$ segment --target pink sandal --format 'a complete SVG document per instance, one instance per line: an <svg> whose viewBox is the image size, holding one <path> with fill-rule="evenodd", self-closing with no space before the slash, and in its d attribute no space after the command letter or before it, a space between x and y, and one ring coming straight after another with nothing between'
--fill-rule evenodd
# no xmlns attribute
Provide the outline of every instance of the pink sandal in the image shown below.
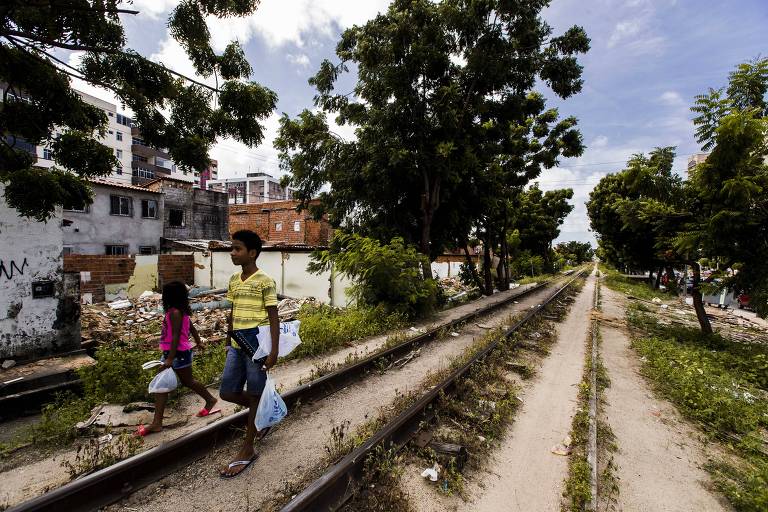
<svg viewBox="0 0 768 512"><path fill-rule="evenodd" d="M204 417L217 413L221 413L221 409L215 409L209 410L204 407L197 413L196 417Z"/></svg>
<svg viewBox="0 0 768 512"><path fill-rule="evenodd" d="M144 437L146 436L157 432L149 430L145 425L141 424L134 433L134 436L139 437Z"/></svg>

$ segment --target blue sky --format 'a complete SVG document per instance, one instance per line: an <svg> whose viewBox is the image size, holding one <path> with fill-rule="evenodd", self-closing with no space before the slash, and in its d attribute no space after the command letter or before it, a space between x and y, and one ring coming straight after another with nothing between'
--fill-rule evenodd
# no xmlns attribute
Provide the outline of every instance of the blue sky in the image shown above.
<svg viewBox="0 0 768 512"><path fill-rule="evenodd" d="M765 35L768 30L768 0L554 0L543 15L558 34L574 24L583 26L592 41L590 53L582 57L585 84L581 93L564 101L549 96L562 115L576 115L588 149L581 158L563 160L558 168L545 171L538 180L544 189L573 187L575 209L562 226L560 240L592 240L584 205L590 190L602 175L619 170L630 155L660 146L677 146L679 156L674 167L683 173L688 155L700 151L693 138L690 108L695 95L725 84L728 73L739 63L766 53ZM276 153L270 144L276 132L278 116L283 112L293 115L312 105L313 90L306 82L324 58L333 58L338 35L345 27L366 22L390 3L382 0L263 0L257 12L248 19L208 20L215 46L220 50L232 39L240 40L254 69L252 79L278 92L278 111L267 122L267 140L258 148L247 148L232 140L223 141L213 150L222 177L241 176L250 171L262 170L279 175ZM181 72L192 74L192 67L181 48L169 37L165 22L176 0L133 0L139 15L125 18L130 47ZM353 136L349 127L338 127L337 132L346 137Z"/></svg>

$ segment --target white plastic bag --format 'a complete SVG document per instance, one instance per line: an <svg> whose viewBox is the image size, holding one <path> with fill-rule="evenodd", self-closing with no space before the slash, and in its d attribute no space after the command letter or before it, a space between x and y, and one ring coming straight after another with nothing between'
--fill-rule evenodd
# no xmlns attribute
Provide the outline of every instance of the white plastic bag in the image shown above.
<svg viewBox="0 0 768 512"><path fill-rule="evenodd" d="M172 368L167 368L156 375L149 384L148 392L153 394L160 393L167 393L177 388L178 382L175 372Z"/></svg>
<svg viewBox="0 0 768 512"><path fill-rule="evenodd" d="M293 321L280 323L280 330L278 354L279 357L284 357L296 348L301 342L299 335L300 321L296 320ZM253 357L253 361L268 356L271 351L271 332L268 326L259 326L258 337L259 346Z"/></svg>
<svg viewBox="0 0 768 512"><path fill-rule="evenodd" d="M255 419L255 425L258 431L274 425L280 422L287 414L287 406L276 390L274 380L268 375L257 409Z"/></svg>

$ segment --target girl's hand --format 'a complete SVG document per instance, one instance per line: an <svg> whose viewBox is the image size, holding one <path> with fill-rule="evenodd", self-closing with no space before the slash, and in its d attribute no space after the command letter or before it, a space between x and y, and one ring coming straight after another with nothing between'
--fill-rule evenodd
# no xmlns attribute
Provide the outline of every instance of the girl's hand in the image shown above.
<svg viewBox="0 0 768 512"><path fill-rule="evenodd" d="M169 357L164 361L162 366L165 368L172 368L173 358Z"/></svg>

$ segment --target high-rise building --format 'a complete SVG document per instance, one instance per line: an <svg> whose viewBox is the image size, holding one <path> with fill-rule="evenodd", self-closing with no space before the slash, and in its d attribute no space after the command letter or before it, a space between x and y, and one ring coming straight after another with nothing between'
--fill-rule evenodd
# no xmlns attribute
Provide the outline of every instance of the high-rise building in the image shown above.
<svg viewBox="0 0 768 512"><path fill-rule="evenodd" d="M211 163L208 168L204 169L200 174L199 178L194 179L197 186L198 184L201 189L205 190L208 188L207 183L212 180L218 180L218 162L215 160L211 160Z"/></svg>

